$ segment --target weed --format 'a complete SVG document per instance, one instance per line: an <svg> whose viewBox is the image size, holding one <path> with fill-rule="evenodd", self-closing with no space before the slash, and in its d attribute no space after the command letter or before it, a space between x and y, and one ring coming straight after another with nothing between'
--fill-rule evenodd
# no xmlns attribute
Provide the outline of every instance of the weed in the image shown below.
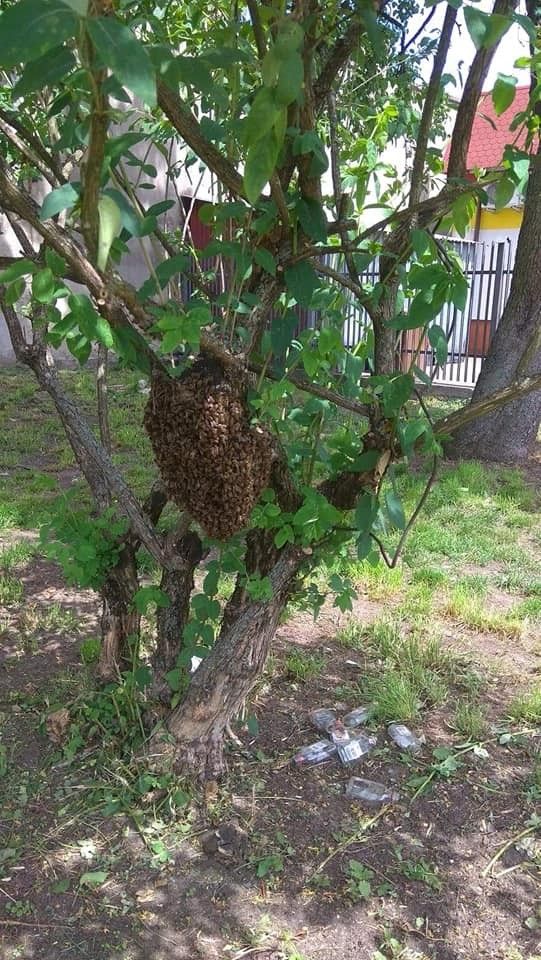
<svg viewBox="0 0 541 960"><path fill-rule="evenodd" d="M28 541L20 541L0 551L0 570L7 574L26 564L32 557L36 551L35 545Z"/></svg>
<svg viewBox="0 0 541 960"><path fill-rule="evenodd" d="M524 794L527 801L537 806L541 801L541 760L536 760L534 764L530 775L525 786Z"/></svg>
<svg viewBox="0 0 541 960"><path fill-rule="evenodd" d="M462 581L450 593L444 607L444 613L468 626L484 632L493 632L506 637L521 637L523 630L523 621L516 616L516 610L509 613L499 613L488 610L484 605L483 598L479 596L478 588Z"/></svg>
<svg viewBox="0 0 541 960"><path fill-rule="evenodd" d="M536 686L530 692L515 699L511 705L509 711L510 718L516 721L522 720L530 723L537 724L541 723L541 686Z"/></svg>
<svg viewBox="0 0 541 960"><path fill-rule="evenodd" d="M373 624L367 632L368 648L383 664L383 669L365 678L361 685L363 694L375 703L375 714L380 720L416 720L423 704L438 704L446 699L449 682L456 676L457 658L443 649L437 638L433 637L424 638L416 633L405 635L400 625L386 621L380 621Z"/></svg>
<svg viewBox="0 0 541 960"><path fill-rule="evenodd" d="M446 575L441 570L429 567L414 570L412 574L412 582L416 584L423 584L433 588L434 588L446 582Z"/></svg>
<svg viewBox="0 0 541 960"><path fill-rule="evenodd" d="M513 610L513 615L518 618L536 622L541 620L541 596L531 596L517 605Z"/></svg>
<svg viewBox="0 0 541 960"><path fill-rule="evenodd" d="M101 639L96 637L91 637L82 641L80 647L80 653L83 663L88 664L96 662L99 658L101 647Z"/></svg>
<svg viewBox="0 0 541 960"><path fill-rule="evenodd" d="M464 739L472 741L478 741L482 740L486 732L487 726L484 710L481 706L468 701L464 701L457 704L454 716L453 724L456 730Z"/></svg>
<svg viewBox="0 0 541 960"><path fill-rule="evenodd" d="M0 575L0 605L6 605L19 603L22 599L24 591L22 582L9 575Z"/></svg>
<svg viewBox="0 0 541 960"><path fill-rule="evenodd" d="M347 879L346 892L349 898L354 902L369 899L372 893L372 882L374 878L374 873L358 860L350 859L345 872Z"/></svg>
<svg viewBox="0 0 541 960"><path fill-rule="evenodd" d="M348 649L361 649L365 646L366 630L365 626L358 621L352 618L347 621L339 630L336 634L334 638L339 645Z"/></svg>
<svg viewBox="0 0 541 960"><path fill-rule="evenodd" d="M442 886L442 882L436 867L423 858L416 861L410 860L401 861L399 869L405 878L422 883L430 889L437 892L441 890Z"/></svg>
<svg viewBox="0 0 541 960"><path fill-rule="evenodd" d="M298 682L305 682L321 674L326 666L326 660L324 656L307 652L303 650L293 649L287 655L285 661L285 666L288 677Z"/></svg>

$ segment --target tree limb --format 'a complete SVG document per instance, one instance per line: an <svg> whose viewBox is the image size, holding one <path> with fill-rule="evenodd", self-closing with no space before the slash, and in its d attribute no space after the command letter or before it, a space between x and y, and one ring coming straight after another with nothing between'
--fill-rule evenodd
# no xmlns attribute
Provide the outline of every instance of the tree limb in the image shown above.
<svg viewBox="0 0 541 960"><path fill-rule="evenodd" d="M508 386L439 420L434 422L434 435L441 436L451 434L467 423L492 412L509 402L523 397L536 390L541 390L541 374L534 376L528 377L519 382L515 382Z"/></svg>
<svg viewBox="0 0 541 960"><path fill-rule="evenodd" d="M424 170L429 139L433 121L434 112L440 91L441 80L447 57L458 12L456 8L448 5L443 24L430 78L425 97L422 114L417 135L415 153L412 168L409 198L409 208L413 207L419 203L424 185Z"/></svg>
<svg viewBox="0 0 541 960"><path fill-rule="evenodd" d="M27 129L17 116L13 116L10 112L0 107L0 119L11 128L18 133L20 138L27 143L29 148L39 157L42 162L55 177L58 183L63 183L65 180L60 167L56 160L45 148L37 136L32 132Z"/></svg>
<svg viewBox="0 0 541 960"><path fill-rule="evenodd" d="M235 196L244 197L244 190L242 178L233 165L212 143L205 138L201 131L200 125L193 113L185 107L178 96L162 81L158 81L158 102L160 107L184 141L193 149L196 154L217 177L223 185Z"/></svg>
<svg viewBox="0 0 541 960"><path fill-rule="evenodd" d="M498 42L490 47L483 47L477 51L471 65L457 112L451 140L447 170L447 178L461 178L466 175L467 155L472 133L472 129L482 89L495 53L498 46ZM491 13L505 16L513 11L517 4L517 0L496 0Z"/></svg>

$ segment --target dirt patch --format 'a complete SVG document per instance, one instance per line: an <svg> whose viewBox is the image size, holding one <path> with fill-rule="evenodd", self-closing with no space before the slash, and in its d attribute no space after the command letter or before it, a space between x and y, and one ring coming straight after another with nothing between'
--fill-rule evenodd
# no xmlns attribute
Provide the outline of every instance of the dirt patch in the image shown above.
<svg viewBox="0 0 541 960"><path fill-rule="evenodd" d="M160 826L170 858L161 864L130 815L107 816L85 804L85 792L102 774L92 768L92 742L73 761L62 756L45 734L43 688L70 669L81 672L77 641L95 628L95 599L90 592L68 590L50 564L35 558L21 573L27 598L46 611L55 602L70 610L81 630L42 635L35 651L8 659L0 673L2 741L9 751L9 777L4 777L1 822L3 850L0 915L4 958L83 960L222 960L254 956L261 960L370 960L383 943L384 957L409 947L412 956L448 960L507 960L515 943L525 959L539 951L540 862L512 842L487 873L491 858L523 830L537 803L527 789L539 738L528 736L500 743L496 725L504 715L510 689L496 677L483 694L494 725L483 754L461 753L447 774L434 773L434 748L460 746L446 706L430 712L421 723L428 742L418 759L403 757L378 727L378 749L356 772L394 785L402 799L379 816L345 800L343 790L349 773L335 763L300 773L289 762L295 748L316 738L307 717L314 704L338 704L359 679L360 655L337 645L333 639L344 617L331 609L316 623L303 613L279 627L278 660L272 682L261 686L254 709L259 729L257 736L240 726L241 747L230 744L228 780L205 806L195 802L177 818ZM489 655L496 662L514 653L519 669L534 670L535 657L518 643L473 633L448 637L448 643L467 649L482 669ZM200 842L205 832L222 822L238 824L247 835L247 847L238 855L205 854ZM281 658L293 648L320 654L325 665L318 677L292 684ZM366 621L382 614L379 605L363 602L354 613ZM429 781L412 801L423 778ZM355 868L366 880L355 880Z"/></svg>

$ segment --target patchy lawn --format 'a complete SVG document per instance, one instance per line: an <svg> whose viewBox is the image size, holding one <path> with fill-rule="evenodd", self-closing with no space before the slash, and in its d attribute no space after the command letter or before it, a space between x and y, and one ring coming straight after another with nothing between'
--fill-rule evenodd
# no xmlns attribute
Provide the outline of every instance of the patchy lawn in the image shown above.
<svg viewBox="0 0 541 960"><path fill-rule="evenodd" d="M267 670L230 743L227 781L201 797L171 776L156 777L128 752L143 736L139 697L131 684L96 692L92 680L98 624L95 594L66 587L57 568L41 555L37 533L61 487L84 505L86 493L48 401L26 373L11 369L0 373L0 636L0 927L2 960L219 960L424 960L530 960L541 955L541 534L538 460L524 472L474 464L447 465L410 539L399 569L372 568L344 557L314 578L320 588L334 571L352 579L360 589L353 610L345 615L326 603L317 622L295 602L282 625ZM299 771L290 762L297 748L318 738L308 719L313 706L333 706L340 712L365 703L376 704L368 729L379 737L376 750L350 772L389 784L401 799L381 809L367 810L343 796L349 773L336 763ZM149 445L139 425L144 401L134 377L112 371L111 388L115 458L142 495L154 475ZM402 719L426 739L420 755L401 754L386 736L386 721ZM67 372L65 379L91 408L92 378ZM423 481L401 477L405 502L413 506Z"/></svg>

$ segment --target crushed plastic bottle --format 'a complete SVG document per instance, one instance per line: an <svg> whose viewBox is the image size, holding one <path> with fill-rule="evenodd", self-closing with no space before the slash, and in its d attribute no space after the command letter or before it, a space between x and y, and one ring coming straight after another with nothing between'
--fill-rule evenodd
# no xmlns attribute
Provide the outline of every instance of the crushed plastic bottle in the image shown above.
<svg viewBox="0 0 541 960"><path fill-rule="evenodd" d="M369 706L364 707L359 707L352 710L344 716L343 721L346 727L351 728L363 725L371 716L373 712L373 708Z"/></svg>
<svg viewBox="0 0 541 960"><path fill-rule="evenodd" d="M344 765L353 763L369 755L377 744L377 738L374 736L367 736L361 732L357 734L353 734L348 742L338 746L338 754L341 761Z"/></svg>
<svg viewBox="0 0 541 960"><path fill-rule="evenodd" d="M351 800L357 800L370 807L377 807L386 804L396 802L400 799L398 792L382 783L358 777L351 777L346 786L345 793L346 797Z"/></svg>
<svg viewBox="0 0 541 960"><path fill-rule="evenodd" d="M315 743L302 747L293 758L293 762L297 767L314 766L325 762L336 756L337 751L337 747L335 743L326 740L322 740Z"/></svg>
<svg viewBox="0 0 541 960"><path fill-rule="evenodd" d="M334 710L326 708L317 708L310 713L310 721L317 729L323 732L328 732L331 727L337 720L337 716Z"/></svg>
<svg viewBox="0 0 541 960"><path fill-rule="evenodd" d="M397 746L402 749L413 754L419 753L422 748L423 741L419 738L406 726L400 723L390 723L388 726L388 733L390 737Z"/></svg>
<svg viewBox="0 0 541 960"><path fill-rule="evenodd" d="M347 730L342 721L336 720L329 729L329 734L334 744L336 745L339 758L343 764L348 764L356 761L367 755L375 746L377 741L375 737L368 737L363 734L352 735L349 730Z"/></svg>

